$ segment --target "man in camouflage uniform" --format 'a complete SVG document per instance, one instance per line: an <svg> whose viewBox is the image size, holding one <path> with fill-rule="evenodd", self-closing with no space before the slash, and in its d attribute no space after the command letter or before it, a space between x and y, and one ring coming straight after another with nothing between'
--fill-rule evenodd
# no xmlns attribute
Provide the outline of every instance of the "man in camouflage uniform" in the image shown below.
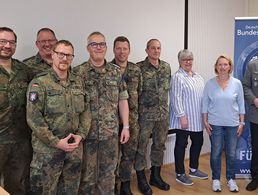
<svg viewBox="0 0 258 195"><path fill-rule="evenodd" d="M26 172L29 176L29 167L31 150L30 143L30 133L26 121L26 92L29 81L27 73L24 69L24 64L18 60L11 58L15 52L17 39L16 35L12 29L5 27L0 27L0 177L3 173L4 181L4 187L11 195L22 195L26 194L26 185L25 187Z"/></svg>
<svg viewBox="0 0 258 195"><path fill-rule="evenodd" d="M127 89L129 96L128 102L130 111L129 114L130 136L129 141L125 144L121 145L121 152L122 154L119 165L119 177L121 181L120 191L120 195L132 195L130 187L130 182L132 169L135 158L136 150L137 152L139 130L138 117L138 98L141 91L142 83L142 79L141 72L139 66L133 63L128 61L130 50L130 42L126 37L120 36L114 40L113 50L115 57L112 61L113 64L117 64L121 68L121 72L124 79L127 85Z"/></svg>
<svg viewBox="0 0 258 195"><path fill-rule="evenodd" d="M152 194L152 190L146 180L144 170L146 167L146 158L145 160L147 146L151 134L152 136L152 140L151 153L150 157L152 166L151 169L150 184L166 191L170 189L170 185L163 181L160 175L161 166L163 163L163 158L168 130L168 126L169 122L168 117L168 94L170 83L171 73L171 69L169 64L159 59L161 50L161 45L159 40L155 39L150 39L147 43L146 53L148 54L147 58L143 61L137 63L141 69L143 80L142 92L139 99L139 119L140 129L138 150L136 154L135 167L137 175L139 190L144 194Z"/></svg>
<svg viewBox="0 0 258 195"><path fill-rule="evenodd" d="M32 78L39 73L40 73L51 68L52 64L52 60L51 53L53 46L56 44L57 40L54 31L48 28L41 28L37 33L37 39L35 43L38 49L38 53L36 55L23 60L24 63L27 64L30 69L30 77Z"/></svg>
<svg viewBox="0 0 258 195"><path fill-rule="evenodd" d="M115 171L118 159L118 128L119 124L118 109L124 127L122 130L120 139L121 145L127 142L129 138L129 126L128 119L129 112L127 98L128 98L128 94L126 90L126 85L122 79L122 77L119 66L106 62L105 57L107 49L104 35L99 32L92 32L87 39L87 47L90 57L88 61L74 68L75 73L82 77L85 82L86 89L90 94L90 101L92 116L92 121L90 130L84 144L84 162L79 194L86 195L93 195L97 194L102 195L114 195L115 175Z"/></svg>
<svg viewBox="0 0 258 195"><path fill-rule="evenodd" d="M31 163L31 193L36 195L40 194L49 195L55 194L70 195L78 194L82 164L83 146L81 140L85 139L91 123L91 116L89 102L83 82L80 77L78 77L69 71L73 57L74 50L72 45L69 41L61 40L53 47L52 55L53 61L52 68L47 71L37 75L31 82L28 88L27 97L27 121L32 130L33 159Z"/></svg>

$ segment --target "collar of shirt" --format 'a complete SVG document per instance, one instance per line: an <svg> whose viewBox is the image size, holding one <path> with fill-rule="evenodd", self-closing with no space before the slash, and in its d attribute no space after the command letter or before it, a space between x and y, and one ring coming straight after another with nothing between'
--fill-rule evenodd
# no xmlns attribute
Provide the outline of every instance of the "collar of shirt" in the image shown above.
<svg viewBox="0 0 258 195"><path fill-rule="evenodd" d="M158 59L159 63L159 67L157 67L150 63L148 57L146 57L144 61L145 64L156 69L159 69L161 66L161 61L162 60Z"/></svg>
<svg viewBox="0 0 258 195"><path fill-rule="evenodd" d="M179 70L180 74L181 73L186 77L190 77L190 76L184 69L180 67ZM193 70L192 73L192 77L196 75L196 74Z"/></svg>
<svg viewBox="0 0 258 195"><path fill-rule="evenodd" d="M35 57L36 64L43 63L45 63L49 65L50 66L52 65L48 64L45 60L44 61L38 52Z"/></svg>
<svg viewBox="0 0 258 195"><path fill-rule="evenodd" d="M49 68L49 71L50 75L54 78L55 82L60 82L61 80L60 79L56 73L53 69L52 67L50 70ZM67 81L69 81L74 82L76 79L74 75L70 72L68 70L68 76Z"/></svg>
<svg viewBox="0 0 258 195"><path fill-rule="evenodd" d="M93 71L102 74L100 73L105 73L109 70L110 64L111 63L107 63L106 59L104 59L104 63L102 67L99 68L94 66L90 61L91 60L88 60L89 66L89 71Z"/></svg>

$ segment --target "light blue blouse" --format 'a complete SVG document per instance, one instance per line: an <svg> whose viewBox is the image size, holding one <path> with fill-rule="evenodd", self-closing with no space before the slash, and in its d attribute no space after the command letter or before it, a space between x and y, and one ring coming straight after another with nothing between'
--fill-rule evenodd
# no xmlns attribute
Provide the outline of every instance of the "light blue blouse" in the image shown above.
<svg viewBox="0 0 258 195"><path fill-rule="evenodd" d="M245 114L245 109L243 92L243 88L241 83L238 79L231 77L230 78L228 85L224 90L220 87L215 77L207 82L205 86L202 101L202 113L208 113L208 120L209 124L220 126L239 126L239 114Z"/></svg>

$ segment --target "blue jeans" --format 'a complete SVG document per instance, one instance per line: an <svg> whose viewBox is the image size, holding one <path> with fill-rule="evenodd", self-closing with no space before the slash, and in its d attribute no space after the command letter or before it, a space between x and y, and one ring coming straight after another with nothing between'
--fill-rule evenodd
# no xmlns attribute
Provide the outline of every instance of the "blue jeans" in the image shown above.
<svg viewBox="0 0 258 195"><path fill-rule="evenodd" d="M212 133L210 137L211 145L211 150L210 163L212 171L212 177L213 181L215 179L220 180L221 168L221 155L223 150L223 146L225 148L226 164L226 176L227 180L234 179L235 179L236 165L236 150L238 138L237 135L237 130L238 126L232 127L231 125L230 127L224 126L219 126L211 125L212 129Z"/></svg>

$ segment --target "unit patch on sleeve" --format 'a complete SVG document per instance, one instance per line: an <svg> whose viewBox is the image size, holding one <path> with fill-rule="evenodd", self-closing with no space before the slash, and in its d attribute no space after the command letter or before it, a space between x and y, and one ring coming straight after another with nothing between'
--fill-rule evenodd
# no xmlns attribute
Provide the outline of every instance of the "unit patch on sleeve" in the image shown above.
<svg viewBox="0 0 258 195"><path fill-rule="evenodd" d="M38 92L29 92L29 101L34 102L32 103L36 103L38 100Z"/></svg>

